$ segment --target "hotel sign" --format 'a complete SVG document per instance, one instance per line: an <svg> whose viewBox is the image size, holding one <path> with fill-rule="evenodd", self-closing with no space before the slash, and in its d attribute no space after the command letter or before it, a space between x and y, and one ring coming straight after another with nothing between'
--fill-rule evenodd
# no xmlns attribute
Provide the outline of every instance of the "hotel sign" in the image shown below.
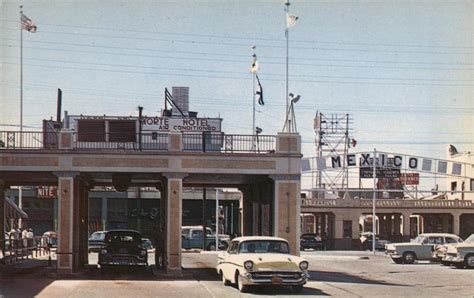
<svg viewBox="0 0 474 298"><path fill-rule="evenodd" d="M222 119L218 118L180 118L158 117L144 117L141 121L142 131L163 131L198 132L220 132Z"/></svg>

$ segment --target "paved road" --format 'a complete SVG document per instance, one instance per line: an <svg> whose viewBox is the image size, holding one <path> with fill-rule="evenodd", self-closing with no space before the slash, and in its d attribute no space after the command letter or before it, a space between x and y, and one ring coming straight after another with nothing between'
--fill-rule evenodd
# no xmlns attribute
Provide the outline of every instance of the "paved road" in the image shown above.
<svg viewBox="0 0 474 298"><path fill-rule="evenodd" d="M216 258L215 253L183 253L184 274L178 277L156 274L151 270L146 271L136 270L118 270L102 273L97 268L91 267L88 271L71 278L63 279L54 279L45 277L44 270L37 270L21 274L3 275L0 279L0 295L7 297L147 297L208 297L275 296L282 297L299 296L335 296L342 297L393 296L472 297L474 293L474 270L461 270L442 266L438 264L422 263L411 265L398 265L378 252L375 256L369 252L320 252L308 251L301 254L310 261L311 280L300 294L293 294L289 289L283 288L278 289L258 288L252 293L241 295L235 287L222 285L214 269Z"/></svg>

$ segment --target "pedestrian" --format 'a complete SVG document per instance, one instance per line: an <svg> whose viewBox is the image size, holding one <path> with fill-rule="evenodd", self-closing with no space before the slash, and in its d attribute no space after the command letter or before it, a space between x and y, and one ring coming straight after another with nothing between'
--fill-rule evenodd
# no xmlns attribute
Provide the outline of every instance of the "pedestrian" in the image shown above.
<svg viewBox="0 0 474 298"><path fill-rule="evenodd" d="M26 228L25 227L21 233L21 237L23 242L23 246L24 248L27 247L27 234L28 232Z"/></svg>
<svg viewBox="0 0 474 298"><path fill-rule="evenodd" d="M28 242L28 246L30 247L34 246L34 236L33 229L31 228L29 228L26 234L26 237Z"/></svg>

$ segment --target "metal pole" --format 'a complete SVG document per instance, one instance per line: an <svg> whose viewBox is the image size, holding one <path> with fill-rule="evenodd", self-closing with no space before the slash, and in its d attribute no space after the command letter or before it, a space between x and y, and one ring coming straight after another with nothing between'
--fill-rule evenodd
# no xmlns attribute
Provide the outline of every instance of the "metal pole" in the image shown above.
<svg viewBox="0 0 474 298"><path fill-rule="evenodd" d="M23 14L22 5L20 5L20 148L22 147L23 129L23 39L22 35L23 37L22 31L23 33L22 23L21 19Z"/></svg>
<svg viewBox="0 0 474 298"><path fill-rule="evenodd" d="M219 226L219 203L218 190L216 187L216 209L215 213L216 219L216 230L215 234L216 240L216 246L215 250L218 251L218 246L219 240L218 242Z"/></svg>
<svg viewBox="0 0 474 298"><path fill-rule="evenodd" d="M377 152L376 154L376 150L374 147L373 164L373 188L372 209L372 233L373 231L372 240L372 248L373 254L375 254L376 228L376 209L375 205L376 199L376 158Z"/></svg>
<svg viewBox="0 0 474 298"><path fill-rule="evenodd" d="M288 98L289 90L289 78L288 80L289 74L289 31L288 24L289 8L290 4L289 0L287 0L285 4L286 6L286 29L285 33L286 37L286 91L285 95L286 99L286 104L287 122L289 119L288 120L289 107L289 96ZM288 124L288 128L287 126L288 131L290 130L289 123Z"/></svg>

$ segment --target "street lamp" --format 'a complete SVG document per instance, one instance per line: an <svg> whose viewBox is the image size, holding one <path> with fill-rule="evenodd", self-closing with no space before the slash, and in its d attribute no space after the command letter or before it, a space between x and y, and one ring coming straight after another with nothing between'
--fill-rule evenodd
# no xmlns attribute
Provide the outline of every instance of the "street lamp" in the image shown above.
<svg viewBox="0 0 474 298"><path fill-rule="evenodd" d="M297 132L295 115L294 110L294 104L298 102L300 100L301 96L297 94L297 95L292 94L294 93L290 93L288 94L288 98L290 101L290 105L287 112L285 123L283 129L284 132Z"/></svg>

